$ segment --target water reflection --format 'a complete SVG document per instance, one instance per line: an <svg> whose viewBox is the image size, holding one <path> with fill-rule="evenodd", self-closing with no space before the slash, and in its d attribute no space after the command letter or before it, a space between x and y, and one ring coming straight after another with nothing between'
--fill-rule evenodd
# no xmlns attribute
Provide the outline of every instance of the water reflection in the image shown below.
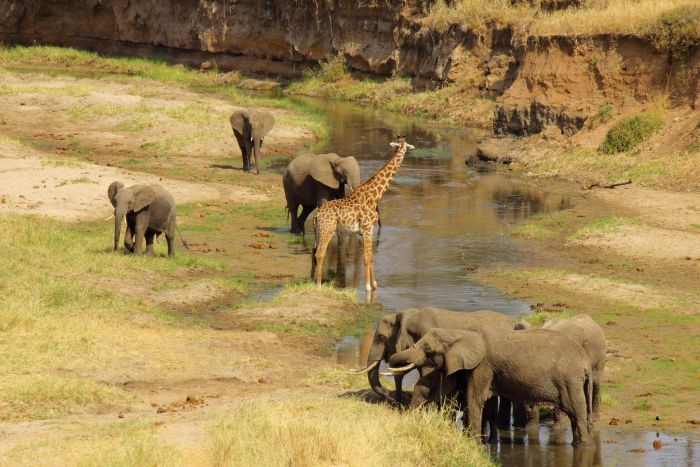
<svg viewBox="0 0 700 467"><path fill-rule="evenodd" d="M696 466L700 460L700 443L687 436L676 436L652 432L633 432L613 430L607 427L601 427L594 432L592 443L586 446L572 448L569 444L571 440L571 431L553 431L547 426L541 426L539 432L527 435L524 430L500 431L500 442L488 448L495 459L505 466L520 467L588 467L621 466L687 467ZM652 444L657 437L662 443L661 449L655 449Z"/></svg>
<svg viewBox="0 0 700 467"><path fill-rule="evenodd" d="M364 179L372 175L391 155L390 141L402 131L416 148L409 152L400 171L380 203L383 228L375 243L375 268L379 285L375 299L390 309L431 306L467 311L479 309L491 309L514 315L529 312L529 306L523 302L509 298L497 290L475 282L469 277L476 269L502 263L512 264L522 260L523 251L506 236L506 224L536 214L571 207L571 198L566 194L546 192L534 186L494 173L478 173L464 164L467 155L474 151L478 135L474 131L447 129L425 125L414 119L341 103L323 102L322 112L333 122L333 133L328 140L313 149L319 152L335 152L342 156L352 155L358 158ZM327 253L328 264L324 266L324 280L342 287L356 287L364 299L364 276L361 247L356 238L350 236L337 244L333 241ZM313 225L310 219L306 226L306 247L299 249L298 253L308 255L313 241Z"/></svg>

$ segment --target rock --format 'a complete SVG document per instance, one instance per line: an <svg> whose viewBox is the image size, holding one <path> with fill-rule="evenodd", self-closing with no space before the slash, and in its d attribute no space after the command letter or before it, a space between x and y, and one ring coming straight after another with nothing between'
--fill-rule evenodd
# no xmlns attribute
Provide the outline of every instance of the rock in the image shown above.
<svg viewBox="0 0 700 467"><path fill-rule="evenodd" d="M619 419L618 419L614 417L610 419L609 425L615 426L619 424Z"/></svg>
<svg viewBox="0 0 700 467"><path fill-rule="evenodd" d="M655 449L661 449L661 448L663 445L662 441L659 439L655 439L653 443L654 450Z"/></svg>
<svg viewBox="0 0 700 467"><path fill-rule="evenodd" d="M201 63L200 68L203 71L208 71L213 69L215 64L210 61L205 61Z"/></svg>
<svg viewBox="0 0 700 467"><path fill-rule="evenodd" d="M506 143L500 141L495 139L491 139L481 143L477 147L476 154L465 161L466 164L471 166L486 163L494 163L506 165L510 165L517 160L509 154L509 150Z"/></svg>

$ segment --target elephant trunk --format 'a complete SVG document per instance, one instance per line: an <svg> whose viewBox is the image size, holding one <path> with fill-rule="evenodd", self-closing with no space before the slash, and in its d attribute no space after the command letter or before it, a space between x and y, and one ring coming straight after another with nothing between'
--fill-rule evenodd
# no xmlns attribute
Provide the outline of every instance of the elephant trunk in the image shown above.
<svg viewBox="0 0 700 467"><path fill-rule="evenodd" d="M389 367L399 367L408 364L413 364L417 366L421 366L425 359L425 355L420 352L415 348L410 348L396 353L390 357L389 362Z"/></svg>
<svg viewBox="0 0 700 467"><path fill-rule="evenodd" d="M259 168L260 160L259 156L260 152L260 149L262 142L260 137L253 137L254 147L254 155L256 171L256 174L259 174Z"/></svg>
<svg viewBox="0 0 700 467"><path fill-rule="evenodd" d="M368 380L373 391L387 399L392 400L389 391L382 386L379 377L379 365L375 365L368 373ZM379 362L384 359L385 347L384 343L379 343L373 342L372 346L369 353L367 362L368 366L373 364L375 362Z"/></svg>
<svg viewBox="0 0 700 467"><path fill-rule="evenodd" d="M120 210L115 210L114 219L114 242L113 251L117 252L120 238L121 230L121 223L126 213Z"/></svg>

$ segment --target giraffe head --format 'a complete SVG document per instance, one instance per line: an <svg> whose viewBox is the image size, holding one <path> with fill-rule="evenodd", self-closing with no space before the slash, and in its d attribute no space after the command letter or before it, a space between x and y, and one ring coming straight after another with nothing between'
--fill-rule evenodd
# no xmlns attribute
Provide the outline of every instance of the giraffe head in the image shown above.
<svg viewBox="0 0 700 467"><path fill-rule="evenodd" d="M390 146L397 148L401 147L401 145L405 145L406 149L415 149L415 146L412 145L406 142L405 138L405 134L400 134L402 135L398 135L399 142L390 142Z"/></svg>

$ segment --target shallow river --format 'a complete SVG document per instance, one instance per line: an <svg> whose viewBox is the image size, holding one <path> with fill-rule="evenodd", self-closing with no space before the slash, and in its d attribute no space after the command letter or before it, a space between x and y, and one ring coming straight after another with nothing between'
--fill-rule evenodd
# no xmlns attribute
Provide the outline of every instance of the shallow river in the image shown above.
<svg viewBox="0 0 700 467"><path fill-rule="evenodd" d="M573 199L564 192L547 192L528 182L490 172L480 172L465 165L465 157L474 151L478 132L440 128L403 116L346 104L308 99L305 104L316 107L330 119L333 125L332 137L313 148L315 153L334 152L342 156L355 156L360 162L363 180L372 175L394 153L389 145L398 133L406 133L408 142L417 147L407 154L403 165L380 203L382 226L375 239L375 268L379 287L374 298L384 306L383 313L414 307L432 306L468 312L481 309L496 310L515 317L530 312L530 304L508 297L498 290L475 282L470 275L481 268L522 263L534 256L528 248L509 239L506 226L516 220L571 207ZM630 465L673 466L700 465L700 445L683 436L670 437L660 434L664 447L655 451L652 446L656 433L620 433L602 425L590 447L574 449L570 446L571 432L553 433L543 424L538 436L526 436L519 430L501 433L501 443L489 447L495 459L505 466L621 466ZM360 244L350 239L339 249L335 243L328 250L323 281L333 281L338 287L354 287L364 300L364 275ZM369 326L362 337L346 336L337 344L337 361L352 367L364 366L373 329ZM310 219L306 226L306 245L297 247L298 254L309 255L313 240L313 226ZM409 388L416 379L406 378L405 383Z"/></svg>

